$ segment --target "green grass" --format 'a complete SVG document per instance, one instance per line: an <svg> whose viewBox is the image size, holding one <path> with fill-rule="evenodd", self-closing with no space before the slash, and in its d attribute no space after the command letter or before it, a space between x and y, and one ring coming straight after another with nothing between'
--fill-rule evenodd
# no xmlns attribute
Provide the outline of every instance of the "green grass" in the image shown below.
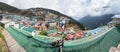
<svg viewBox="0 0 120 52"><path fill-rule="evenodd" d="M2 28L0 26L0 38L3 40L5 40L4 36L2 34L2 30L1 32Z"/></svg>
<svg viewBox="0 0 120 52"><path fill-rule="evenodd" d="M3 39L2 32L1 32L1 27L0 27L0 39ZM2 52L2 45L0 41L0 52ZM1 41L1 40L0 40Z"/></svg>
<svg viewBox="0 0 120 52"><path fill-rule="evenodd" d="M0 28L0 39L3 39L2 32L1 32L1 28ZM0 52L2 52L2 45L0 41ZM1 41L1 40L0 40Z"/></svg>
<svg viewBox="0 0 120 52"><path fill-rule="evenodd" d="M2 47L0 42L0 52L2 52Z"/></svg>

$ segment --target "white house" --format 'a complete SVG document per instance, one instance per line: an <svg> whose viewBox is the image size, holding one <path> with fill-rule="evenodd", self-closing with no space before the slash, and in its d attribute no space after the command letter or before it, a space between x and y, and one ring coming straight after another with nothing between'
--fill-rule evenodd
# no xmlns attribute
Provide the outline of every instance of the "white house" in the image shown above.
<svg viewBox="0 0 120 52"><path fill-rule="evenodd" d="M4 19L0 21L0 26L3 26L1 27L6 28L10 26L14 26L15 28L19 28L19 24L17 24L13 21Z"/></svg>
<svg viewBox="0 0 120 52"><path fill-rule="evenodd" d="M120 15L115 15L112 17L113 19L112 23L116 25L116 24L120 24Z"/></svg>
<svg viewBox="0 0 120 52"><path fill-rule="evenodd" d="M49 26L52 27L56 27L57 25L57 23L55 22L53 23L49 23Z"/></svg>

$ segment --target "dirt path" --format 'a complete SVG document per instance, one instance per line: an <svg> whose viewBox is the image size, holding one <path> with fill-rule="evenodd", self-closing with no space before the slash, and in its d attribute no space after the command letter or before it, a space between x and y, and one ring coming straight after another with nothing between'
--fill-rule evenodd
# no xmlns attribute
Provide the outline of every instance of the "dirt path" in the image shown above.
<svg viewBox="0 0 120 52"><path fill-rule="evenodd" d="M25 49L21 47L12 37L4 28L2 31L2 33L5 38L5 40L7 44L8 48L10 52L27 52L24 50Z"/></svg>

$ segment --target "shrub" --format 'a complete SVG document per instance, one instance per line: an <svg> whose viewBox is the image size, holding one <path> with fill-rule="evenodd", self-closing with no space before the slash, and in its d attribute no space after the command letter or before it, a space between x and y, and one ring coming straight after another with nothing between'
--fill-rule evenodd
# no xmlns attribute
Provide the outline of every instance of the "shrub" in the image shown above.
<svg viewBox="0 0 120 52"><path fill-rule="evenodd" d="M41 35L42 35L46 36L47 34L47 32L46 31L42 31L38 34Z"/></svg>

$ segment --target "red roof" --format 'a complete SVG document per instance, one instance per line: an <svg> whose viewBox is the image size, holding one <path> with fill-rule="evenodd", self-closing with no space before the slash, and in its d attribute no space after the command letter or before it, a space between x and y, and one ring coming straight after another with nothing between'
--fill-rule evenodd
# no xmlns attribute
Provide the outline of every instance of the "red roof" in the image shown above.
<svg viewBox="0 0 120 52"><path fill-rule="evenodd" d="M40 26L34 26L34 28L40 28Z"/></svg>
<svg viewBox="0 0 120 52"><path fill-rule="evenodd" d="M73 35L76 36L76 37L81 35L77 33Z"/></svg>
<svg viewBox="0 0 120 52"><path fill-rule="evenodd" d="M69 40L71 40L73 37L73 35L69 34L65 37Z"/></svg>
<svg viewBox="0 0 120 52"><path fill-rule="evenodd" d="M46 21L49 21L51 19L49 18L45 18Z"/></svg>

